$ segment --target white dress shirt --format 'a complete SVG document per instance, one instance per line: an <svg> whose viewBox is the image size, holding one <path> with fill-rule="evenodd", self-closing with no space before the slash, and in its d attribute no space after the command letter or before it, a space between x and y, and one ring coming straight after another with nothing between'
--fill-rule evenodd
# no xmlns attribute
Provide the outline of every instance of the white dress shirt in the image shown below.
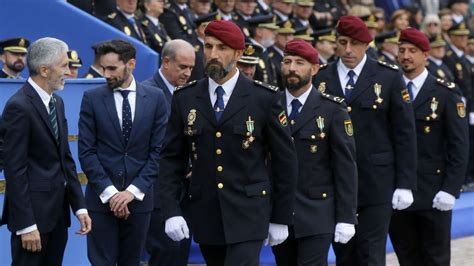
<svg viewBox="0 0 474 266"><path fill-rule="evenodd" d="M364 55L364 56L360 63L353 69L350 69L345 66L341 60L341 59L338 60L337 65L337 71L341 86L344 92L344 89L346 85L349 80L349 78L348 74L350 70L354 70L355 74L354 78L353 76L354 84L356 84L358 78L367 60L367 55Z"/></svg>
<svg viewBox="0 0 474 266"><path fill-rule="evenodd" d="M49 115L50 110L49 109L49 103L52 97L53 96L49 94L30 78L28 78L28 82L34 89L37 92L41 99ZM16 231L16 235L20 235L29 233L34 231L38 229L36 224L34 224L23 229ZM77 216L81 214L88 213L87 209L83 208L76 211L75 214Z"/></svg>
<svg viewBox="0 0 474 266"><path fill-rule="evenodd" d="M209 78L209 93L212 106L214 106L215 103L217 99L216 89L219 85L220 86L224 89L223 102L224 100L224 109L227 104L229 100L237 82L239 75L239 71L240 70L236 69L237 70L233 77L231 78L223 84L221 85L217 84L213 79Z"/></svg>
<svg viewBox="0 0 474 266"><path fill-rule="evenodd" d="M311 91L312 87L311 85L311 88L306 91L301 95L298 97L293 96L288 90L285 90L286 100L287 104L286 109L287 107L287 113L290 114L291 114L292 110L292 104L291 104L294 99L298 99L301 104L302 104L298 111L299 112L301 112L302 109Z"/></svg>
<svg viewBox="0 0 474 266"><path fill-rule="evenodd" d="M131 110L132 122L133 122L135 114L136 100L136 83L134 77L132 77L132 81L129 87L125 88L117 87L119 88L114 89L114 95L113 93L117 113L120 125L122 128L122 115L123 97L120 91L125 90L129 90L130 92L127 97L130 105ZM115 186L109 185L99 196L103 204L107 203L110 199L114 195L119 192ZM142 191L132 184L131 184L125 189L133 194L135 199L142 201L145 195Z"/></svg>
<svg viewBox="0 0 474 266"><path fill-rule="evenodd" d="M428 72L426 68L425 68L422 73L412 80L408 79L404 74L403 77L403 78L407 86L410 81L413 83L412 90L413 97L412 101L414 101L419 93L425 81L428 76Z"/></svg>

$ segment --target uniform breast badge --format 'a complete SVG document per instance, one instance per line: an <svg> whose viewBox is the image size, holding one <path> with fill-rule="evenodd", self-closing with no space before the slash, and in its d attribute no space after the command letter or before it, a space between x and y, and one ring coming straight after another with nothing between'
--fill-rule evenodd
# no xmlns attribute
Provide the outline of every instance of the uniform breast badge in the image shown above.
<svg viewBox="0 0 474 266"><path fill-rule="evenodd" d="M129 27L127 26L125 26L123 31L124 31L125 34L129 36L131 35L131 31Z"/></svg>
<svg viewBox="0 0 474 266"><path fill-rule="evenodd" d="M319 129L320 133L317 135L322 139L324 139L326 134L325 135L324 129L325 127L324 122L324 118L320 116L316 119L317 125L317 126Z"/></svg>
<svg viewBox="0 0 474 266"><path fill-rule="evenodd" d="M459 103L456 104L457 109L457 113L460 118L464 118L466 115L465 106L463 102Z"/></svg>
<svg viewBox="0 0 474 266"><path fill-rule="evenodd" d="M253 135L253 134L255 127L255 121L252 120L250 115L248 119L246 122L246 126L247 130L246 135L246 139L242 141L242 148L244 149L248 149L255 139L255 138Z"/></svg>
<svg viewBox="0 0 474 266"><path fill-rule="evenodd" d="M436 113L437 108L438 106L438 102L435 97L433 97L431 103L430 107L432 112L430 116L433 120L437 118L439 116Z"/></svg>
<svg viewBox="0 0 474 266"><path fill-rule="evenodd" d="M374 88L374 92L377 98L376 98L375 102L379 104L382 104L383 100L380 96L382 91L382 86L380 84L376 83L375 83L373 87Z"/></svg>
<svg viewBox="0 0 474 266"><path fill-rule="evenodd" d="M186 130L184 132L185 135L189 136L193 136L196 131L197 130L193 130L192 127L193 126L197 116L196 115L196 109L191 109L188 114L187 121L188 121L188 125Z"/></svg>

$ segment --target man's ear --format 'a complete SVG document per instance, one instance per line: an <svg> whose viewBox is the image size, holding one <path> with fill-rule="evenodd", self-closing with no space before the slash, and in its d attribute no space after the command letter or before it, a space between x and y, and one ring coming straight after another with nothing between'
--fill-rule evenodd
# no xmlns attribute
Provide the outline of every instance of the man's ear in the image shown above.
<svg viewBox="0 0 474 266"><path fill-rule="evenodd" d="M136 59L132 59L134 58L130 59L127 63L128 68L133 70L134 68L135 70L136 64Z"/></svg>
<svg viewBox="0 0 474 266"><path fill-rule="evenodd" d="M47 66L43 65L42 64L39 68L39 73L41 77L46 78L48 77L49 73L49 68Z"/></svg>

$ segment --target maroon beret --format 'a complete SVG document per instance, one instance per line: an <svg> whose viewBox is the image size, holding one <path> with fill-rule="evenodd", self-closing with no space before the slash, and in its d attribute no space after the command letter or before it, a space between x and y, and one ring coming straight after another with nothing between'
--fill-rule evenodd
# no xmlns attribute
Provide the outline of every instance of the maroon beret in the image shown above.
<svg viewBox="0 0 474 266"><path fill-rule="evenodd" d="M284 51L284 55L292 55L299 56L305 59L311 63L314 64L319 64L319 55L317 50L311 45L307 42L303 40L297 39L299 40L293 40L288 42L285 47Z"/></svg>
<svg viewBox="0 0 474 266"><path fill-rule="evenodd" d="M414 28L409 28L405 29L400 32L399 43L406 42L408 42L416 46L425 52L430 50L430 43L428 39L425 34L418 30Z"/></svg>
<svg viewBox="0 0 474 266"><path fill-rule="evenodd" d="M245 49L245 38L242 32L238 26L234 23L230 21L222 20L215 20L210 22L205 29L205 35L215 37L228 46L236 50L241 50Z"/></svg>
<svg viewBox="0 0 474 266"><path fill-rule="evenodd" d="M339 20L336 27L337 32L341 35L347 36L353 39L366 43L370 43L373 39L365 23L359 17L353 16L342 16Z"/></svg>

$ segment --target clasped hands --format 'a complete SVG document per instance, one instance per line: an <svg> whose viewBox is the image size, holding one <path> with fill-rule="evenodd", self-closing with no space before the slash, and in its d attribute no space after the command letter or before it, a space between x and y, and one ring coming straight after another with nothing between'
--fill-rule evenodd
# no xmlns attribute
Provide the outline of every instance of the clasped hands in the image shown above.
<svg viewBox="0 0 474 266"><path fill-rule="evenodd" d="M110 209L114 214L117 218L127 220L130 214L130 212L128 208L128 204L134 200L134 195L130 192L126 190L115 193L110 199L109 202Z"/></svg>

